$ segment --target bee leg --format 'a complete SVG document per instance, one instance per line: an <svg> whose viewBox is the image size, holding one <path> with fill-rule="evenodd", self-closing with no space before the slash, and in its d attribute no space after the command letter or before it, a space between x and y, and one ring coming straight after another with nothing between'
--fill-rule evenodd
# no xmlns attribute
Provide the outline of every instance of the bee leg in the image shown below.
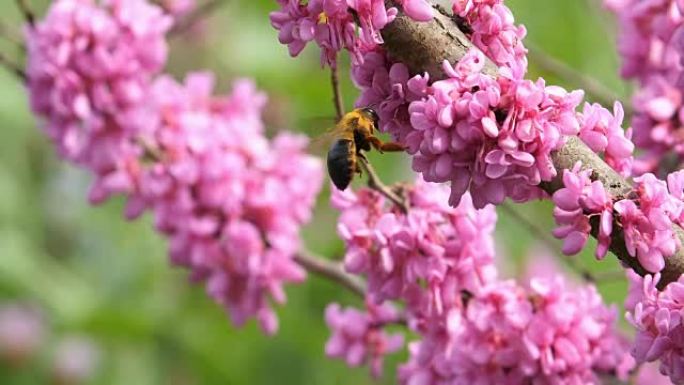
<svg viewBox="0 0 684 385"><path fill-rule="evenodd" d="M358 161L357 161L355 165L355 172L361 177L363 173ZM368 161L365 155L360 151L357 152L357 157L363 160L363 161L368 162Z"/></svg>
<svg viewBox="0 0 684 385"><path fill-rule="evenodd" d="M367 139L375 149L382 153L385 151L391 152L395 152L404 151L405 147L399 143L393 142L382 142L379 138L370 135Z"/></svg>

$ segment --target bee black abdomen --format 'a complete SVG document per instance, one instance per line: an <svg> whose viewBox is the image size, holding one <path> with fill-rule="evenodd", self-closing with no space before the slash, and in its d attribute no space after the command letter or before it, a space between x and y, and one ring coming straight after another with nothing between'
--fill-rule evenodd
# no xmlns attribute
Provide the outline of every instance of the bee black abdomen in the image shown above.
<svg viewBox="0 0 684 385"><path fill-rule="evenodd" d="M327 164L329 176L336 187L341 190L346 189L350 183L354 174L356 166L355 151L353 140L341 139L333 143L327 155Z"/></svg>

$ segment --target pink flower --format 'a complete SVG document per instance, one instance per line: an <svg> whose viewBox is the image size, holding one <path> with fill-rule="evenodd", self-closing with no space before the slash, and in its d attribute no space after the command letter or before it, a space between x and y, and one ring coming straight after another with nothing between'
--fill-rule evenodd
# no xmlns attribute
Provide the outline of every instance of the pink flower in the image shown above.
<svg viewBox="0 0 684 385"><path fill-rule="evenodd" d="M284 284L303 281L305 274L292 258L299 248L299 227L310 219L311 211L322 180L322 169L318 160L304 154L306 139L288 134L281 134L269 142L264 136L260 113L266 99L248 80L237 81L231 95L219 97L212 95L213 77L207 74L191 74L182 85L166 77L159 78L153 86L149 106L160 113L155 125L148 121L141 139L152 162L141 159L128 177L136 188L129 198L128 214L135 217L146 207L153 211L157 229L169 237L172 262L190 268L194 280L205 281L209 295L226 308L235 324L239 325L256 316L265 332L272 333L277 329L277 319L269 303L269 299L277 303L285 302Z"/></svg>
<svg viewBox="0 0 684 385"><path fill-rule="evenodd" d="M443 384L447 383L510 384L538 383L543 384L599 384L599 374L616 373L619 378L625 379L634 362L628 354L626 341L616 330L616 310L606 307L594 287L568 288L560 276L553 275L549 277L531 279L528 291L510 281L494 282L482 288L479 292L466 297L460 306L445 314L440 321L426 324L426 329L421 329L422 339L409 345L410 361L398 369L401 384Z"/></svg>
<svg viewBox="0 0 684 385"><path fill-rule="evenodd" d="M622 129L622 123L624 116L624 112L620 102L615 102L612 114L606 109L598 104L593 104L585 103L583 111L579 116L580 124L580 131L579 136L593 151L604 154L604 158L606 162L623 176L627 177L632 174L632 168L634 145L630 140L631 134L631 129L626 132Z"/></svg>
<svg viewBox="0 0 684 385"><path fill-rule="evenodd" d="M425 0L399 0L398 2L402 7L407 16L417 21L428 21L432 20L433 16L432 12L433 12L431 4Z"/></svg>
<svg viewBox="0 0 684 385"><path fill-rule="evenodd" d="M637 80L638 88L633 98L635 113L633 120L635 144L645 151L637 160L636 173L664 171L673 167L663 164L663 160L674 155L676 163L681 163L684 147L682 139L678 133L682 126L682 117L678 112L682 108L681 79L681 69L684 16L680 1L668 0L637 1L632 0L604 0L605 6L615 13L619 21L620 33L618 40L618 48L623 60L622 71L623 78Z"/></svg>
<svg viewBox="0 0 684 385"><path fill-rule="evenodd" d="M673 383L682 383L684 379L684 361L682 357L682 351L684 344L682 321L681 314L684 301L684 287L681 280L671 283L661 292L655 289L660 277L657 273L655 276L646 276L643 280L643 296L641 300L627 316L628 320L636 327L637 333L632 353L638 363L651 362L660 359L660 372L669 377Z"/></svg>
<svg viewBox="0 0 684 385"><path fill-rule="evenodd" d="M503 0L453 0L453 12L463 18L468 24L472 30L469 37L472 42L488 57L498 65L512 68L513 72L519 74L518 78L522 78L527 68L527 60L526 55L527 51L522 42L526 34L525 26L515 26L513 16L509 8L505 6Z"/></svg>
<svg viewBox="0 0 684 385"><path fill-rule="evenodd" d="M591 170L581 170L581 164L577 163L572 170L565 170L563 176L564 187L555 192L552 199L556 206L554 210L554 217L558 226L554 231L555 237L564 239L563 252L567 255L573 255L582 250L588 238L591 228L589 221L590 216L599 216L598 246L596 252L596 257L602 259L606 254L611 243L611 237L613 225L613 201L599 180L592 182L590 178Z"/></svg>
<svg viewBox="0 0 684 385"><path fill-rule="evenodd" d="M167 45L164 39L172 21L160 8L143 0L110 0L98 5L89 0L59 0L52 4L46 17L33 28L27 30L28 61L27 65L28 85L32 110L43 119L44 130L55 144L61 156L90 170L116 190L125 191L130 189L130 183L114 174L112 170L128 167L128 160L140 155L134 138L140 127L132 122L142 102L147 99L152 77L162 69L166 60Z"/></svg>
<svg viewBox="0 0 684 385"><path fill-rule="evenodd" d="M7 361L9 365L20 365L33 358L39 351L46 342L46 325L41 313L34 308L18 304L3 304L0 307L0 358Z"/></svg>
<svg viewBox="0 0 684 385"><path fill-rule="evenodd" d="M333 205L342 211L338 224L338 233L346 245L345 266L349 272L366 275L368 281L370 297L377 302L387 299L411 298L410 302L415 312L440 313L445 311L445 302L451 302L448 292L455 288L475 291L484 284L494 279L496 275L493 263L493 242L492 237L496 216L491 206L476 211L467 195L456 209L446 205L448 192L440 186L420 181L407 191L411 209L407 215L392 206L388 206L377 192L364 189L357 193L333 191ZM422 296L412 296L419 292L420 282L425 282L428 289Z"/></svg>
<svg viewBox="0 0 684 385"><path fill-rule="evenodd" d="M279 42L287 45L291 56L297 56L310 41L315 41L321 50L321 64L336 68L337 62L337 55L343 48L352 54L353 63L362 63L364 54L383 42L380 30L397 16L397 8L386 9L384 0L312 0L305 4L300 0L278 0L281 9L270 14L271 25L279 32ZM357 36L355 22L359 23L359 31Z"/></svg>
<svg viewBox="0 0 684 385"><path fill-rule="evenodd" d="M371 301L367 301L367 312L363 312L353 308L343 309L336 303L329 304L325 311L326 324L330 327L332 334L325 347L326 355L333 358L343 358L349 366L354 367L370 362L371 373L378 378L382 373L383 356L396 352L403 347L403 336L399 334L388 335L382 328L386 325L396 322L398 318L397 312L388 305L376 305Z"/></svg>

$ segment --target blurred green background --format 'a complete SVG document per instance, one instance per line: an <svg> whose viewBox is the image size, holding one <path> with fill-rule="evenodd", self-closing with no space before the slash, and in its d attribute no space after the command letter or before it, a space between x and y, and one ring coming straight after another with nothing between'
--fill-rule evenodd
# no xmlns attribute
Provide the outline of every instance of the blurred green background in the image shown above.
<svg viewBox="0 0 684 385"><path fill-rule="evenodd" d="M232 327L223 311L204 295L204 288L188 285L185 271L168 266L164 240L153 231L149 216L130 224L122 218L122 200L113 200L100 207L90 207L86 200L88 175L58 160L47 138L39 131L27 108L26 91L8 71L0 71L0 302L17 301L35 303L43 309L51 331L40 354L19 368L0 363L0 384L38 384L50 382L51 350L61 337L74 333L87 336L102 350L100 364L91 384L393 384L395 366L405 359L405 353L389 358L383 379L373 382L364 368L350 369L341 361L325 359L323 349L328 333L323 320L323 309L329 301L358 305L358 300L334 285L312 275L304 285L288 287L288 305L279 309L280 332L272 338L262 335L253 322L242 329ZM190 34L173 39L168 71L180 78L188 71L207 69L217 73L221 90L229 89L232 78L252 76L271 99L265 117L271 130L286 128L313 135L326 129L333 115L328 73L319 67L318 51L310 46L299 59L290 58L285 47L279 44L267 16L275 7L275 0L226 0L226 5ZM619 61L615 53L613 20L600 7L598 0L509 0L517 20L528 28L528 41L581 72L593 76L627 100L628 88L617 76ZM507 212L501 210L497 238L500 259L510 277L521 273L528 250L539 245L539 240ZM332 259L342 255L341 242L335 238L335 213L329 208L327 187L319 200L315 220L304 232L311 249ZM371 159L387 182L412 178L406 156L373 154ZM512 208L547 232L554 227L549 204L534 203ZM13 0L1 1L0 21L11 30L20 31L20 19ZM607 301L620 303L626 289L623 279L599 284ZM597 265L590 254L578 256L577 261L593 270L618 271L614 257ZM344 101L350 107L356 96L345 66L342 72ZM540 70L531 59L531 77L544 76L550 84L577 87ZM0 53L19 61L22 54L9 42L0 38ZM34 0L31 5L42 15L49 2Z"/></svg>

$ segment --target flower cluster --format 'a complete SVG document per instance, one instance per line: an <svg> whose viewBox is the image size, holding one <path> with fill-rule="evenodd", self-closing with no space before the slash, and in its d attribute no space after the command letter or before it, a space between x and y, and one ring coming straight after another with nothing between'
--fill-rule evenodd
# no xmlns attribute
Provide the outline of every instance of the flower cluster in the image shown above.
<svg viewBox="0 0 684 385"><path fill-rule="evenodd" d="M34 27L27 30L27 43L28 51L27 76L31 107L36 114L45 118L44 129L57 147L60 155L98 174L107 171L114 166L119 158L128 156L134 151L127 139L137 128L132 126L129 116L145 99L152 77L161 71L166 61L167 47L165 35L171 25L171 19L158 7L143 0L105 0L101 6L90 0L60 0L53 3L44 19Z"/></svg>
<svg viewBox="0 0 684 385"><path fill-rule="evenodd" d="M600 384L598 376L602 373L613 373L624 380L633 363L628 353L628 343L615 329L617 314L616 309L606 307L593 286L574 289L568 288L560 275L533 279L528 290L510 281L493 282L470 296L458 301L461 307L460 311L451 311L441 323L431 323L428 331L421 332L423 339L410 345L411 360L400 368L399 374L402 384L474 383L479 384Z"/></svg>
<svg viewBox="0 0 684 385"><path fill-rule="evenodd" d="M305 272L294 262L293 257L299 248L298 228L309 219L311 210L322 180L322 168L318 161L304 153L306 138L283 133L270 142L263 135L260 113L266 98L248 81L237 81L232 94L224 97L212 97L213 79L209 74L193 74L182 85L166 77L159 78L151 89L150 98L154 110L162 112L155 125L148 116L146 131L141 137L149 157L154 158L149 165L143 156L114 179L117 184L126 179L134 191L129 198L127 214L133 218L147 206L154 212L156 228L170 237L172 262L192 269L194 279L206 280L208 293L228 310L234 322L239 325L252 316L257 317L265 331L271 333L276 330L276 318L268 304L268 296L281 304L284 300L283 283L302 281Z"/></svg>
<svg viewBox="0 0 684 385"><path fill-rule="evenodd" d="M616 309L606 307L593 286L571 287L556 273L532 279L526 288L513 282L498 280L493 258L492 233L496 219L492 205L476 210L467 192L456 209L445 203L449 193L446 187L418 180L415 186L403 186L409 205L407 214L395 206L386 204L377 192L368 189L333 193L333 205L341 210L338 231L346 245L345 265L348 271L368 278L370 299L376 305L388 300L404 301L408 326L422 338L409 345L410 360L399 369L400 382L405 384L480 383L499 383L522 384L538 378L549 384L578 383L597 384L600 373L616 373L624 379L634 363L628 353L628 342L616 332ZM351 343L339 344L346 347L337 349L348 357Z"/></svg>
<svg viewBox="0 0 684 385"><path fill-rule="evenodd" d="M492 235L495 227L496 215L492 206L476 211L467 194L459 206L454 208L447 205L448 190L442 186L419 181L406 191L410 208L407 214L394 205L386 205L383 197L373 190L363 189L355 193L351 189L341 192L334 190L331 203L342 212L338 224L338 233L346 245L345 266L348 272L367 276L370 298L376 302L410 297L414 312L443 312L444 301L451 302L446 296L453 290L475 290L482 285L496 278ZM426 292L418 296L424 284L427 288Z"/></svg>
<svg viewBox="0 0 684 385"><path fill-rule="evenodd" d="M604 154L605 160L623 174L631 173L633 145L621 127L623 115L621 106L617 103L613 113L598 105L586 104L582 113L575 112L584 95L579 91L569 92L559 87L545 85L543 78L534 82L524 79L526 68L525 50L520 41L524 35L524 27L514 27L510 11L499 2L457 2L454 7L469 24L475 26L471 36L484 52L502 66L497 79L484 73L485 55L473 49L454 66L445 61L443 68L448 78L430 83L427 75L410 76L406 67L400 63L392 63L380 48L367 53L364 62L352 68L352 77L362 92L356 105L376 105L380 118L380 129L391 134L406 147L409 154L413 155L412 167L429 182L451 182L450 204L456 206L465 191L470 191L476 207L483 207L488 203L501 203L507 197L520 202L543 196L538 184L552 179L556 174L550 154L561 147L568 136L579 135L593 150Z"/></svg>
<svg viewBox="0 0 684 385"><path fill-rule="evenodd" d="M353 308L342 309L340 305L333 303L328 305L325 312L325 319L328 327L332 330L332 334L325 347L326 355L333 358L344 358L349 366L356 367L370 360L371 373L376 377L381 376L382 370L383 356L395 352L403 347L403 335L399 334L389 335L383 331L383 326L399 321L399 314L389 305L377 305L371 301L367 301L367 311L363 312Z"/></svg>
<svg viewBox="0 0 684 385"><path fill-rule="evenodd" d="M674 167L681 162L684 155L684 138L680 133L684 120L680 111L683 105L681 61L684 57L681 53L684 39L684 13L680 1L674 0L642 1L634 0L604 0L605 6L617 15L620 29L618 48L622 58L622 77L637 80L639 88L633 98L635 114L633 118L634 136L635 143L646 152L639 158L637 173L662 171L658 167L672 168L663 164L663 158L669 155L675 155Z"/></svg>
<svg viewBox="0 0 684 385"><path fill-rule="evenodd" d="M268 301L285 302L283 283L302 281L305 274L293 258L299 247L299 227L308 220L323 178L319 161L305 154L306 138L283 133L270 141L264 136L261 111L267 99L248 80L237 81L231 95L213 96L214 78L207 73L190 74L182 85L167 76L155 76L164 64L166 49L164 35L171 22L159 7L148 4L145 0L105 0L100 7L87 0L59 0L53 4L45 20L29 31L29 89L34 111L45 120L47 130L65 157L90 170L96 176L88 198L97 204L117 193L128 198L126 216L132 219L149 209L154 216L156 228L169 238L171 261L191 269L193 280L206 282L208 293L229 311L234 323L241 324L251 317L257 317L266 333L274 333L278 322Z"/></svg>
<svg viewBox="0 0 684 385"><path fill-rule="evenodd" d="M452 0L453 13L463 18L469 27L468 35L472 42L499 66L515 69L514 72L524 74L527 68L527 51L522 42L527 32L523 25L516 26L510 9L503 4L503 0Z"/></svg>
<svg viewBox="0 0 684 385"><path fill-rule="evenodd" d="M640 297L639 301L627 315L628 320L637 328L637 334L632 353L636 359L638 363L651 362L660 359L660 373L669 376L673 383L679 384L684 383L684 340L682 336L684 329L682 321L684 282L681 278L676 282L671 283L661 292L655 287L660 278L659 273L654 276L647 276L642 279L641 293L634 297Z"/></svg>
<svg viewBox="0 0 684 385"><path fill-rule="evenodd" d="M337 64L337 54L344 49L350 53L355 63L362 63L364 54L383 42L380 30L397 16L398 11L395 7L385 8L385 0L314 0L306 2L299 0L277 0L280 9L270 14L271 25L279 32L278 38L281 43L287 45L291 56L297 56L309 42L315 41L321 50L321 64L335 68ZM398 2L408 16L420 21L432 20L432 7L427 0L403 0Z"/></svg>
<svg viewBox="0 0 684 385"><path fill-rule="evenodd" d="M555 205L554 216L559 227L554 230L554 235L564 239L563 253L570 255L576 254L584 247L591 229L590 219L596 216L598 229L598 246L596 252L598 258L604 257L611 243L614 220L618 223L622 229L627 250L630 255L637 258L640 265L650 272L654 273L662 270L665 264L664 258L673 254L678 246L678 240L672 226L681 224L684 205L681 198L684 188L684 172L669 174L667 183L658 179L652 174L646 174L634 179L635 185L632 193L625 197L613 197L605 189L601 181L591 179L592 170L582 170L579 163L571 170L565 170L563 176L563 187L556 192L552 198Z"/></svg>

